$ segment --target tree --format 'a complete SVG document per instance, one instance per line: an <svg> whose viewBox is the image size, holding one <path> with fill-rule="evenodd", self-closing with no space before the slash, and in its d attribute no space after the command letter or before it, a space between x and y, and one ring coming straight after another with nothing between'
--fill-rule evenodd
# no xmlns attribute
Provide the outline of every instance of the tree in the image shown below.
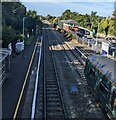
<svg viewBox="0 0 116 120"><path fill-rule="evenodd" d="M91 15L91 17L95 18L94 17L96 16L97 12L93 12L92 10Z"/></svg>
<svg viewBox="0 0 116 120"><path fill-rule="evenodd" d="M109 26L106 26L105 30L105 34L107 38L109 27Z"/></svg>
<svg viewBox="0 0 116 120"><path fill-rule="evenodd" d="M115 35L116 37L116 10L112 12L114 13L112 14L113 16L113 32L112 30L113 35Z"/></svg>
<svg viewBox="0 0 116 120"><path fill-rule="evenodd" d="M7 47L7 45L15 39L16 35L16 34L13 28L11 26L9 27L3 27L2 32L2 37L3 43L3 47Z"/></svg>
<svg viewBox="0 0 116 120"><path fill-rule="evenodd" d="M64 13L63 11L62 17L65 21L66 20L70 19L70 16L72 12L68 9L67 10L66 9Z"/></svg>
<svg viewBox="0 0 116 120"><path fill-rule="evenodd" d="M55 18L53 21L54 24L58 24L58 18Z"/></svg>
<svg viewBox="0 0 116 120"><path fill-rule="evenodd" d="M32 11L30 9L27 13L27 16L33 18L35 18L37 16L37 12L36 11Z"/></svg>
<svg viewBox="0 0 116 120"><path fill-rule="evenodd" d="M109 24L107 20L108 19L102 19L100 23L99 24L99 32L105 33L105 29L108 25L109 27Z"/></svg>
<svg viewBox="0 0 116 120"><path fill-rule="evenodd" d="M50 20L52 17L49 13L46 17L47 20Z"/></svg>
<svg viewBox="0 0 116 120"><path fill-rule="evenodd" d="M93 28L93 37L96 37L97 32L98 28L98 27L99 26Z"/></svg>
<svg viewBox="0 0 116 120"><path fill-rule="evenodd" d="M55 18L53 21L53 22L54 27L55 29L58 24L58 18Z"/></svg>
<svg viewBox="0 0 116 120"><path fill-rule="evenodd" d="M38 25L42 24L39 18L40 18L37 14L37 12L35 11L28 11L27 13L26 8L22 3L18 2L3 2L2 5L2 28L3 28L2 32L3 46L6 47L7 47L8 43L12 41L13 41L14 44L19 37L16 36L22 36L23 30L23 17L26 17L25 24L25 34L27 34L27 32L31 34L32 34L32 29L34 29L34 33L36 33L36 27L37 23Z"/></svg>

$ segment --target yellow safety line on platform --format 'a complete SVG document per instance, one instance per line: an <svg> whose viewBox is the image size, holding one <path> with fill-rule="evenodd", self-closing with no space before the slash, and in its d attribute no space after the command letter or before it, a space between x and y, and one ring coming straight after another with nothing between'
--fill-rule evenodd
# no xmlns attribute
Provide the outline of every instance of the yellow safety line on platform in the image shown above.
<svg viewBox="0 0 116 120"><path fill-rule="evenodd" d="M13 120L17 119L16 118L19 107L19 106L21 102L22 96L25 88L26 82L27 84L27 79L29 74L32 63L35 53L38 41L37 39L37 42L36 42L34 50L32 55L31 60L29 64L28 71L27 71L25 79L23 85L21 92L19 97L18 102L16 106L15 112L14 113Z"/></svg>

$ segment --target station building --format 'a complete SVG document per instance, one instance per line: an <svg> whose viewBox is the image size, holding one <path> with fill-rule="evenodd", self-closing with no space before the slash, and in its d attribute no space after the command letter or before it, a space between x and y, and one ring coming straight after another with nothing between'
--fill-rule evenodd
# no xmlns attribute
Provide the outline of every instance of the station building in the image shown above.
<svg viewBox="0 0 116 120"><path fill-rule="evenodd" d="M58 22L58 26L59 28L64 30L68 32L71 32L71 28L72 28L78 25L78 23L72 20L61 20Z"/></svg>

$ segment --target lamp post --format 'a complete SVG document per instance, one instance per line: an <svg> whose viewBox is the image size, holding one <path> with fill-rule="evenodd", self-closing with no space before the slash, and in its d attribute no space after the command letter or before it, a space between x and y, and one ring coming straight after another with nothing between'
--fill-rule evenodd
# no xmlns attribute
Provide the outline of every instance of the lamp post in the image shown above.
<svg viewBox="0 0 116 120"><path fill-rule="evenodd" d="M24 41L24 21L26 17L23 17L23 43Z"/></svg>

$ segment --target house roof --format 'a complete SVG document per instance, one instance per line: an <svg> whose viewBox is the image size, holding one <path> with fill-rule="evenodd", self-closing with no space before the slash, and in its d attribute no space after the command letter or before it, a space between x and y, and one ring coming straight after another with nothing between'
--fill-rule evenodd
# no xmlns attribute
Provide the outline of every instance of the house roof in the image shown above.
<svg viewBox="0 0 116 120"><path fill-rule="evenodd" d="M61 20L60 22L69 24L73 24L77 25L78 23L73 20Z"/></svg>

